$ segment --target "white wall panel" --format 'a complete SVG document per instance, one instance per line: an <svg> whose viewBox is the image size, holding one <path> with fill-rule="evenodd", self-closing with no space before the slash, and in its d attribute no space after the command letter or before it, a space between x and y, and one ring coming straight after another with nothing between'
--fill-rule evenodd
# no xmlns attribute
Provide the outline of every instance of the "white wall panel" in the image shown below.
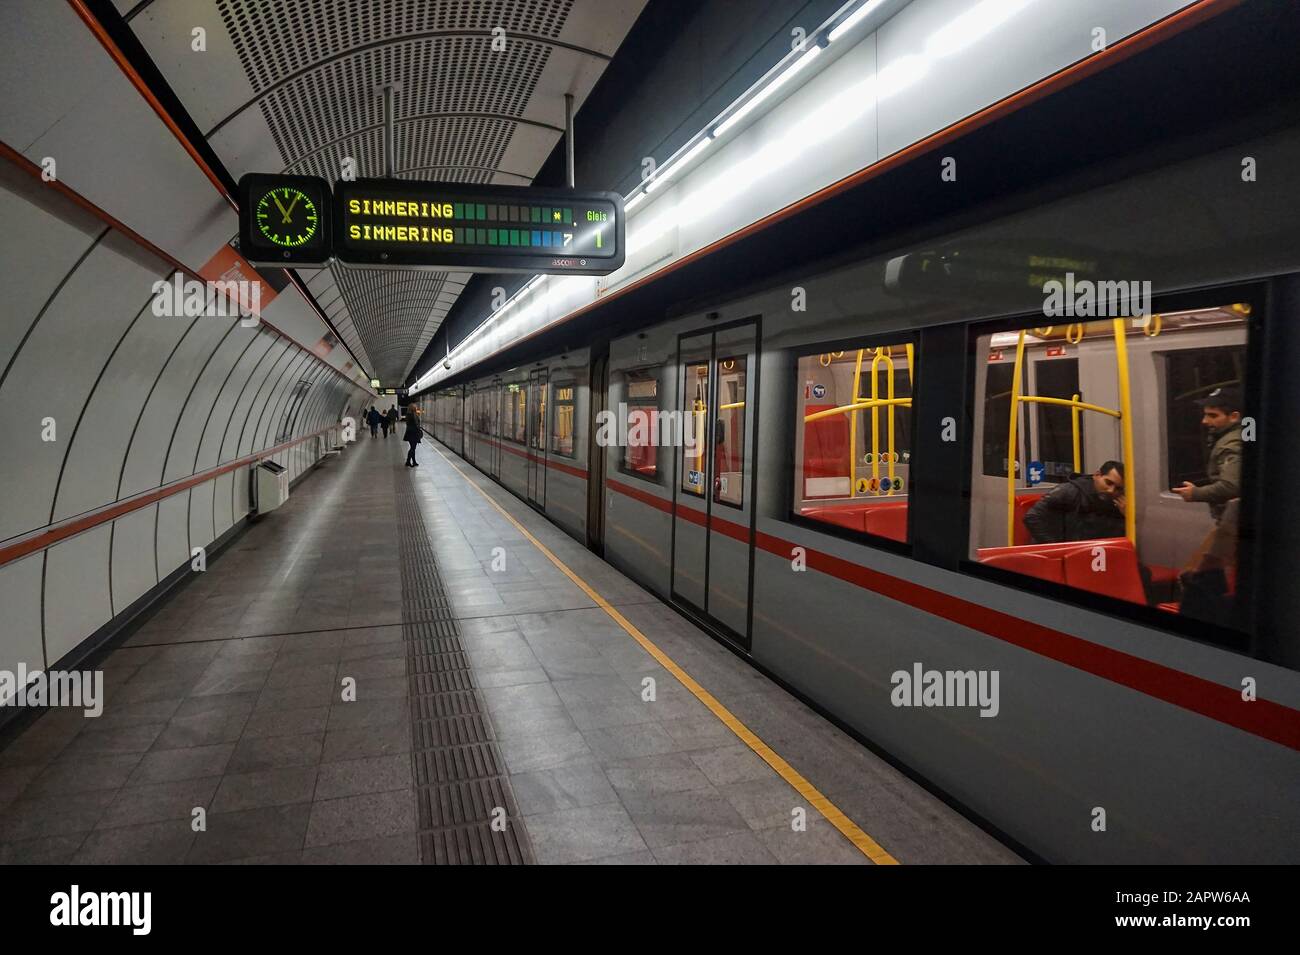
<svg viewBox="0 0 1300 955"><path fill-rule="evenodd" d="M216 478L213 482L213 498L211 515L215 537L219 537L234 524L236 518L233 509L233 496L232 491L235 474L227 473ZM239 474L245 473L245 469L240 469Z"/></svg>
<svg viewBox="0 0 1300 955"><path fill-rule="evenodd" d="M0 388L0 408L5 408L9 424L4 455L0 455L0 487L13 490L0 496L0 540L45 525L49 520L57 478L85 399L111 351L147 297L152 278L137 257L137 249L115 234L109 234L87 257L66 282L16 356L8 377ZM56 441L42 440L43 419L54 418Z"/></svg>
<svg viewBox="0 0 1300 955"><path fill-rule="evenodd" d="M57 520L93 509L116 500L118 482L133 431L147 397L165 363L188 326L188 320L156 317L147 309L134 323L111 360L88 403L64 465L54 515Z"/></svg>
<svg viewBox="0 0 1300 955"><path fill-rule="evenodd" d="M194 465L194 472L202 471L219 463L223 440L232 411L244 388L253 369L264 356L268 345L267 336L263 334L245 342L245 347L234 366L228 373L217 396L207 411Z"/></svg>
<svg viewBox="0 0 1300 955"><path fill-rule="evenodd" d="M879 132L882 155L889 155L1093 53L1093 29L1103 28L1110 43L1186 5L1186 0L926 0L910 4L880 28L877 34L881 70L895 69L908 85L880 102Z"/></svg>
<svg viewBox="0 0 1300 955"><path fill-rule="evenodd" d="M40 614L41 578L44 559L43 553L36 553L0 567L0 607L4 607L4 625L0 632L0 667L14 672L20 662L30 669L39 669L45 666L41 641L41 618Z"/></svg>
<svg viewBox="0 0 1300 955"><path fill-rule="evenodd" d="M0 221L5 225L0 231L0 261L5 279L4 306L0 311L0 373L4 369L18 344L57 287L103 229L99 221L61 208L58 216L25 198L33 182L6 163L0 171ZM16 189L7 188L11 181ZM23 281L12 281L19 275Z"/></svg>
<svg viewBox="0 0 1300 955"><path fill-rule="evenodd" d="M188 504L190 492L186 491L164 499L158 504L156 533L157 547L157 562L159 577L163 578L191 559L188 526Z"/></svg>
<svg viewBox="0 0 1300 955"><path fill-rule="evenodd" d="M254 397L244 418L233 437L237 444L237 457L250 453L257 424L266 405L275 387L290 366L301 359L301 350L294 346L289 346L264 373L259 372L260 382L254 382L256 389Z"/></svg>
<svg viewBox="0 0 1300 955"><path fill-rule="evenodd" d="M214 481L207 481L192 488L189 495L188 512L189 539L190 547L201 546L205 547L215 539L213 516L214 496Z"/></svg>
<svg viewBox="0 0 1300 955"><path fill-rule="evenodd" d="M45 616L45 645L49 662L52 666L113 616L109 581L110 559L110 525L102 525L49 548L46 552L44 612Z"/></svg>
<svg viewBox="0 0 1300 955"><path fill-rule="evenodd" d="M112 594L114 611L120 613L157 583L156 553L154 540L157 505L150 505L115 520L112 535Z"/></svg>
<svg viewBox="0 0 1300 955"><path fill-rule="evenodd" d="M256 329L239 326L238 322L225 322L228 332L193 382L193 389L184 401L174 430L163 476L163 483L196 473L196 458L209 413L234 365L256 336Z"/></svg>
<svg viewBox="0 0 1300 955"><path fill-rule="evenodd" d="M284 338L272 338L260 359L250 371L242 386L242 390L227 419L221 442L220 460L227 461L238 456L239 438L247 420L248 414L268 376L280 361L290 345Z"/></svg>
<svg viewBox="0 0 1300 955"><path fill-rule="evenodd" d="M189 322L190 326L176 351L160 375L141 415L130 445L119 496L125 497L160 486L175 423L192 385L207 360L231 324L229 319L167 319L171 321Z"/></svg>

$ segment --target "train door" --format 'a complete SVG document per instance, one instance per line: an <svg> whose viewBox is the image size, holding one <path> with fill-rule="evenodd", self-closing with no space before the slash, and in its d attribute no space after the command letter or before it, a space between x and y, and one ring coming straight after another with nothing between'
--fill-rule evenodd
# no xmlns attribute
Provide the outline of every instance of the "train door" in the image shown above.
<svg viewBox="0 0 1300 955"><path fill-rule="evenodd" d="M526 435L527 498L529 503L541 510L545 509L547 437L547 406L548 370L537 369L530 372L528 384Z"/></svg>
<svg viewBox="0 0 1300 955"><path fill-rule="evenodd" d="M488 394L491 411L491 418L492 424L489 445L489 464L488 473L495 479L500 480L501 440L503 432L503 403L509 399L509 393L499 382L495 382L489 387Z"/></svg>
<svg viewBox="0 0 1300 955"><path fill-rule="evenodd" d="M607 343L601 352L593 355L589 374L588 468L587 546L602 557L604 552L603 542L605 515L605 475L606 451L596 440L602 413L607 409L608 399L609 356Z"/></svg>
<svg viewBox="0 0 1300 955"><path fill-rule="evenodd" d="M749 647L753 518L754 402L758 352L757 323L751 320L713 331L680 336L678 346L678 410L685 437L675 456L672 573L672 596L745 648Z"/></svg>

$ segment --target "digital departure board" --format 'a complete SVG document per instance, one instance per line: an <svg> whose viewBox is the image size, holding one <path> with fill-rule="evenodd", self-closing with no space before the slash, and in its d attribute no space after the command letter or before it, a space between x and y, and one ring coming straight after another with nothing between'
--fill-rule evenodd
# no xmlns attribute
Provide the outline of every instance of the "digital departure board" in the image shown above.
<svg viewBox="0 0 1300 955"><path fill-rule="evenodd" d="M255 265L324 265L331 254L331 238L329 226L330 188L324 179L308 176L250 173L240 178L239 185L240 253Z"/></svg>
<svg viewBox="0 0 1300 955"><path fill-rule="evenodd" d="M333 254L342 262L353 266L457 269L465 271L603 275L620 268L625 258L622 197L616 193L373 179L335 182Z"/></svg>

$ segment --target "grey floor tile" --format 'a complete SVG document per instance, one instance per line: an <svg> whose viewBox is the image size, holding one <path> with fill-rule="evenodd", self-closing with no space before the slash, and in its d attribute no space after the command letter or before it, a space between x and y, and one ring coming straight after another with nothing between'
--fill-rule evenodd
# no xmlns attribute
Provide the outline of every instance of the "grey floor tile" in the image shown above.
<svg viewBox="0 0 1300 955"><path fill-rule="evenodd" d="M338 729L327 729L321 759L322 763L366 757L410 753L412 744L410 722L406 721L373 726Z"/></svg>
<svg viewBox="0 0 1300 955"><path fill-rule="evenodd" d="M645 850L647 846L625 809L617 803L562 810L530 816L527 820L528 833L538 861L546 864L593 861Z"/></svg>
<svg viewBox="0 0 1300 955"><path fill-rule="evenodd" d="M710 785L708 778L684 754L668 753L606 763L605 772L611 784L621 796L630 795L649 795L705 789Z"/></svg>
<svg viewBox="0 0 1300 955"><path fill-rule="evenodd" d="M779 861L753 833L735 833L689 843L655 848L653 853L660 864L720 865L775 865Z"/></svg>
<svg viewBox="0 0 1300 955"><path fill-rule="evenodd" d="M98 820L97 828L109 828L121 826L134 826L166 820L192 819L195 808L208 808L220 780L218 775L198 778L128 787L118 790L113 800Z"/></svg>
<svg viewBox="0 0 1300 955"><path fill-rule="evenodd" d="M791 824L796 809L802 810L804 819L819 817L818 812L783 779L774 774L768 778L732 783L717 788L754 830L773 828Z"/></svg>
<svg viewBox="0 0 1300 955"><path fill-rule="evenodd" d="M321 765L315 792L315 800L325 800L369 793L413 789L414 781L409 753L329 762Z"/></svg>
<svg viewBox="0 0 1300 955"><path fill-rule="evenodd" d="M317 769L314 765L261 770L247 773L230 773L222 778L211 805L212 813L226 813L272 806L287 805L312 801L316 786Z"/></svg>
<svg viewBox="0 0 1300 955"><path fill-rule="evenodd" d="M415 801L409 790L366 794L320 801L312 804L310 821L305 844L307 848L393 835L400 833L414 833L416 828Z"/></svg>
<svg viewBox="0 0 1300 955"><path fill-rule="evenodd" d="M275 736L283 736L319 734L324 732L329 713L328 705L309 708L256 711L249 716L241 734L243 739L251 739Z"/></svg>
<svg viewBox="0 0 1300 955"><path fill-rule="evenodd" d="M806 831L796 831L788 823L756 834L769 851L783 864L801 864L870 865L870 861L851 841L823 819L809 819Z"/></svg>
<svg viewBox="0 0 1300 955"><path fill-rule="evenodd" d="M510 780L521 814L528 815L616 802L618 798L603 769L595 761L550 769L511 775Z"/></svg>
<svg viewBox="0 0 1300 955"><path fill-rule="evenodd" d="M53 865L69 863L89 832L81 832L74 835L52 835L17 842L0 844L0 865Z"/></svg>
<svg viewBox="0 0 1300 955"><path fill-rule="evenodd" d="M235 747L234 743L220 743L179 749L156 750L142 756L128 782L132 786L219 775L224 772Z"/></svg>
<svg viewBox="0 0 1300 955"><path fill-rule="evenodd" d="M728 745L691 751L687 755L715 786L724 786L729 784L769 778L775 775L775 770L745 744L737 742Z"/></svg>
<svg viewBox="0 0 1300 955"><path fill-rule="evenodd" d="M140 864L161 865L182 864L197 834L191 829L190 820L180 819L93 831L89 834L71 861L75 864Z"/></svg>
<svg viewBox="0 0 1300 955"><path fill-rule="evenodd" d="M628 794L622 797L628 812L650 849L717 837L736 832L748 832L750 827L725 798L713 788L699 790L648 795Z"/></svg>
<svg viewBox="0 0 1300 955"><path fill-rule="evenodd" d="M320 762L323 742L323 733L241 739L234 748L226 769L232 773L244 773L262 770L300 766L313 766Z"/></svg>
<svg viewBox="0 0 1300 955"><path fill-rule="evenodd" d="M400 833L396 835L354 841L331 845L308 848L303 852L301 861L306 864L416 865L420 862L417 837L410 833Z"/></svg>
<svg viewBox="0 0 1300 955"><path fill-rule="evenodd" d="M186 859L186 863L210 863L244 859L287 851L298 852L302 848L311 809L310 804L303 804L269 807L230 813L208 813L206 831L197 833Z"/></svg>

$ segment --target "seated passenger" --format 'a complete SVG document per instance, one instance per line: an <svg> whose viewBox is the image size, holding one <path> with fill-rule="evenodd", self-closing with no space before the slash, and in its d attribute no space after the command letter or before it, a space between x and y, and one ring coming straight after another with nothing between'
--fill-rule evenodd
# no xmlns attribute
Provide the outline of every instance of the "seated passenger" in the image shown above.
<svg viewBox="0 0 1300 955"><path fill-rule="evenodd" d="M1122 463L1108 460L1092 475L1075 475L1042 497L1026 514L1024 522L1035 544L1125 537L1124 496L1124 472Z"/></svg>

